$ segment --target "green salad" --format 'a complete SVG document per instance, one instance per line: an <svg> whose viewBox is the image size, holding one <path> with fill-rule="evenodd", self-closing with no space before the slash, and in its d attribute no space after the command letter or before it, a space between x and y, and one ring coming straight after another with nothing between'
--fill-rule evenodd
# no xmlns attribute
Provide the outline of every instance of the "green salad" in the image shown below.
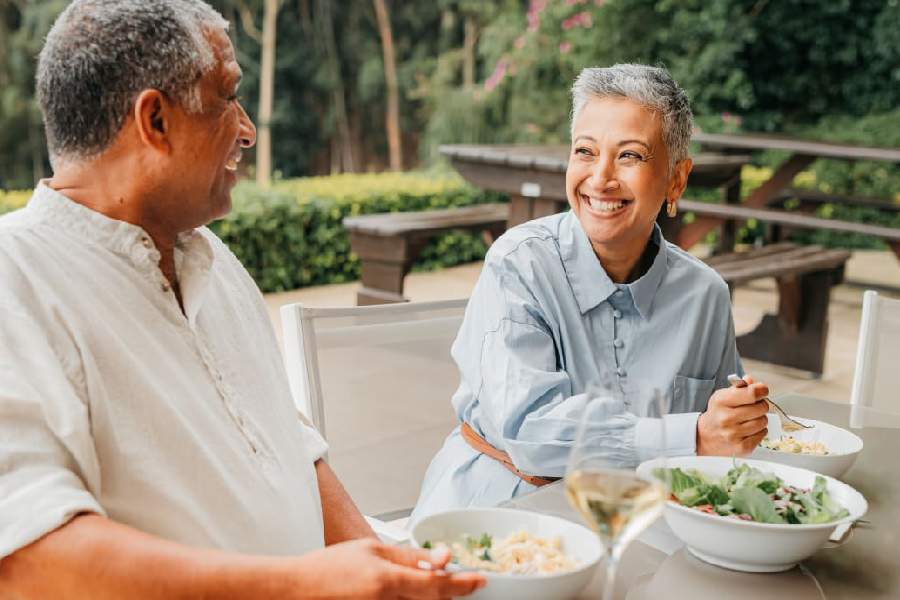
<svg viewBox="0 0 900 600"><path fill-rule="evenodd" d="M731 468L723 478L710 477L694 469L684 471L678 467L669 469L671 495L681 504L709 514L763 523L784 524L819 524L832 522L847 516L849 512L832 499L827 491L825 478L817 475L812 489L803 489L788 485L775 475L743 464ZM656 469L654 473L659 479L664 479L666 469Z"/></svg>

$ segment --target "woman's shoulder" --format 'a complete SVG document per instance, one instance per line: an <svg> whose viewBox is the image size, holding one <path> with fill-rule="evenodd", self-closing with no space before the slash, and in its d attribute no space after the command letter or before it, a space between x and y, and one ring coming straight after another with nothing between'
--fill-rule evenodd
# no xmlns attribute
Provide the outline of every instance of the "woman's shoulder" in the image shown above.
<svg viewBox="0 0 900 600"><path fill-rule="evenodd" d="M730 301L730 294L727 283L716 271L702 260L686 251L673 243L666 241L667 249L667 255L669 259L669 268L679 279L683 278L691 281L693 286L702 286L720 295L724 294Z"/></svg>
<svg viewBox="0 0 900 600"><path fill-rule="evenodd" d="M494 241L488 251L485 261L490 264L499 264L511 261L517 261L521 258L529 261L548 259L558 261L560 255L559 244L559 227L566 213L560 213L526 222L509 229Z"/></svg>

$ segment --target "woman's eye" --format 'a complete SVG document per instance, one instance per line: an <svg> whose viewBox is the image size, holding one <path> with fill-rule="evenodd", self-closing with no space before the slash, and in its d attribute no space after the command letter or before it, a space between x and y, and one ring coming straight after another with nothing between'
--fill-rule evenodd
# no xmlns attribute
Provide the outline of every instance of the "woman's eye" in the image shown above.
<svg viewBox="0 0 900 600"><path fill-rule="evenodd" d="M620 154L620 158L632 160L639 160L643 161L643 157L639 154L635 152L631 151L627 151Z"/></svg>
<svg viewBox="0 0 900 600"><path fill-rule="evenodd" d="M578 147L575 151L576 154L580 154L586 156L591 156L592 154L591 150L589 148L585 147Z"/></svg>

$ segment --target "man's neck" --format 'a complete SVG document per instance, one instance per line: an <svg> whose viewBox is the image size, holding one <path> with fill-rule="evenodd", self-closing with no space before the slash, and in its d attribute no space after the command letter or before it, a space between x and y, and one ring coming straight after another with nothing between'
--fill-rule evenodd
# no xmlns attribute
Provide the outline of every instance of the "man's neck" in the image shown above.
<svg viewBox="0 0 900 600"><path fill-rule="evenodd" d="M153 241L160 254L160 269L176 291L178 284L174 261L174 248L178 234L178 228L169 223L162 222L146 209L155 204L145 191L130 185L130 178L126 177L109 175L123 172L111 166L90 165L89 167L67 166L59 169L47 183L50 188L64 195L71 200L112 219L129 223L143 228Z"/></svg>

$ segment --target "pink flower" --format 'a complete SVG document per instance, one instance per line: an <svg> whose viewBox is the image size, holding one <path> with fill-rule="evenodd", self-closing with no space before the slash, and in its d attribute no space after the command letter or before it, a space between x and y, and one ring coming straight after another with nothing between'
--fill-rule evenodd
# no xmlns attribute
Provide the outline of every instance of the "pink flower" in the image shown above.
<svg viewBox="0 0 900 600"><path fill-rule="evenodd" d="M559 46L559 50L561 54L565 54L572 50L572 44L568 41L562 41Z"/></svg>
<svg viewBox="0 0 900 600"><path fill-rule="evenodd" d="M531 0L531 2L527 13L528 31L535 31L539 28L540 22L540 13L543 12L546 7L546 0Z"/></svg>
<svg viewBox="0 0 900 600"><path fill-rule="evenodd" d="M493 73L491 75L485 82L484 86L485 91L489 92L496 88L503 80L506 74L508 66L508 60L502 57L498 62Z"/></svg>
<svg viewBox="0 0 900 600"><path fill-rule="evenodd" d="M562 21L562 22L561 26L563 30L567 30L571 29L574 25L575 21L571 17Z"/></svg>
<svg viewBox="0 0 900 600"><path fill-rule="evenodd" d="M575 15L576 23L586 28L592 27L592 17L590 13L586 11L584 11Z"/></svg>
<svg viewBox="0 0 900 600"><path fill-rule="evenodd" d="M605 4L605 0L594 0L594 2L597 7L601 7Z"/></svg>

